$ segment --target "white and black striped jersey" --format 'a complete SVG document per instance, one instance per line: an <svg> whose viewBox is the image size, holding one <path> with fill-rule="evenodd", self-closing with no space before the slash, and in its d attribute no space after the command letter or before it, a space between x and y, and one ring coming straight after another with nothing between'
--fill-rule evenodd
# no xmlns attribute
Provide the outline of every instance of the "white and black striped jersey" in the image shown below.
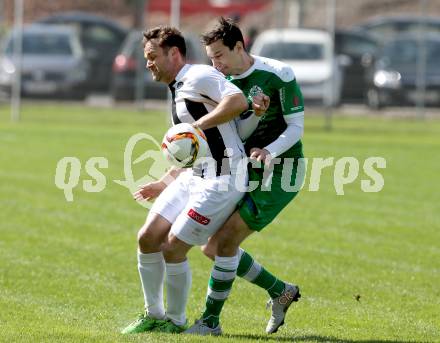
<svg viewBox="0 0 440 343"><path fill-rule="evenodd" d="M174 125L180 123L192 123L199 119L213 110L222 99L227 96L243 92L236 86L224 78L226 77L211 66L194 64L195 65L186 64L179 72L174 80L169 86L172 96L172 121ZM234 121L231 121L212 128L204 130L209 146L208 157L212 157L216 162L216 176L235 173L235 167L240 159L244 157L244 147L238 134L236 125ZM204 177L208 176L204 167L198 166L193 166L194 172Z"/></svg>

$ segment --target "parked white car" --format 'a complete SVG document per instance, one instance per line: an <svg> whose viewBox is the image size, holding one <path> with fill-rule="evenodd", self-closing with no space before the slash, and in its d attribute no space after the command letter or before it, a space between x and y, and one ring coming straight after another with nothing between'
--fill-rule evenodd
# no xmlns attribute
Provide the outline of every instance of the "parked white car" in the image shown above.
<svg viewBox="0 0 440 343"><path fill-rule="evenodd" d="M317 30L295 29L273 29L262 32L256 39L251 50L251 54L272 58L282 61L292 66L298 83L306 100L316 101L322 104L333 106L339 104L341 97L342 75L341 70L332 51L332 40L330 34L324 31Z"/></svg>

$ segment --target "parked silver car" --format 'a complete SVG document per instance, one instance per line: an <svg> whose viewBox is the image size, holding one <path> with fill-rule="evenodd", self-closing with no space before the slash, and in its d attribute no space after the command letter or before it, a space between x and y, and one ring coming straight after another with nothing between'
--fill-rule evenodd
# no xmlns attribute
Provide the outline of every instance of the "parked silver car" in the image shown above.
<svg viewBox="0 0 440 343"><path fill-rule="evenodd" d="M362 33L367 33L373 37L378 42L382 44L386 43L392 40L396 37L402 34L412 33L416 33L421 29L423 34L431 34L440 35L440 18L428 16L426 17L422 17L415 15L394 15L390 16L381 16L374 18L352 28Z"/></svg>
<svg viewBox="0 0 440 343"><path fill-rule="evenodd" d="M306 100L334 106L339 104L341 97L341 70L331 50L331 36L326 32L317 30L295 29L271 29L262 32L257 37L252 47L251 52L253 54L276 59L285 62L293 67L298 83L301 87L302 94Z"/></svg>
<svg viewBox="0 0 440 343"><path fill-rule="evenodd" d="M71 12L59 12L39 20L37 23L56 25L67 25L73 27L78 30L79 38L83 48L86 59L91 67L85 87L88 92L97 91L108 91L110 85L113 60L118 52L128 32L126 28L121 26L112 19L98 15L79 11Z"/></svg>
<svg viewBox="0 0 440 343"><path fill-rule="evenodd" d="M34 24L24 27L22 39L22 86L21 90L23 95L48 97L59 96L78 98L84 98L86 94L83 86L89 71L89 66L84 56L77 32L73 27ZM15 32L11 32L5 42L0 55L0 89L8 93L11 91L12 84L17 68L17 60L13 54L13 48Z"/></svg>
<svg viewBox="0 0 440 343"><path fill-rule="evenodd" d="M393 40L384 45L377 55L374 62L368 70L367 75L367 88L366 101L368 106L374 109L379 109L386 106L393 105L412 105L422 101L427 105L432 106L440 106L440 70L439 66L440 46L440 38L438 34L431 33L424 36L421 41L417 33L399 35ZM425 52L425 65L423 70L418 70L417 65L419 58L423 58L420 52L420 46L424 46ZM419 77L423 78L424 89L419 89Z"/></svg>

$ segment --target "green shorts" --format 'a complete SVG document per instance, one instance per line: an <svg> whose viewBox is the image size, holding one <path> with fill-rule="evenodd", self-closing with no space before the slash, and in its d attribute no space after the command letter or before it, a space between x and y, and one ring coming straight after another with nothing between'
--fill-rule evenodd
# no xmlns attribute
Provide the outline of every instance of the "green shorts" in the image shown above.
<svg viewBox="0 0 440 343"><path fill-rule="evenodd" d="M290 189L286 192L286 186L282 187L282 176L283 164L275 165L272 178L270 191L266 190L262 187L263 179L263 168L248 168L249 176L249 181L258 181L259 185L256 189L250 192L246 193L242 200L238 203L238 210L241 217L251 230L260 231L265 227L277 216L288 203L294 199L298 192L303 180L305 172L305 165L301 163L298 169L298 156L291 165L292 172L289 186L293 187L299 185L294 191ZM295 183L298 175L298 182Z"/></svg>

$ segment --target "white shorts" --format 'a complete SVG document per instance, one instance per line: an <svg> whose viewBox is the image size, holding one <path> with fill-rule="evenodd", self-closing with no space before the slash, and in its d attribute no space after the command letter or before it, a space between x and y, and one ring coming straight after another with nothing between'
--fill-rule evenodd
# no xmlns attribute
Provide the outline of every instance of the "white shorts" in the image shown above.
<svg viewBox="0 0 440 343"><path fill-rule="evenodd" d="M181 174L170 184L166 188L155 201L149 213L155 213L160 215L172 224L171 228L171 232L181 240L190 245L203 245L207 243L209 237L213 235L224 223L234 211L238 202L243 197L244 192L237 190L234 184L232 176L221 176L214 179L204 179L200 177L192 175L192 171L188 171Z"/></svg>

